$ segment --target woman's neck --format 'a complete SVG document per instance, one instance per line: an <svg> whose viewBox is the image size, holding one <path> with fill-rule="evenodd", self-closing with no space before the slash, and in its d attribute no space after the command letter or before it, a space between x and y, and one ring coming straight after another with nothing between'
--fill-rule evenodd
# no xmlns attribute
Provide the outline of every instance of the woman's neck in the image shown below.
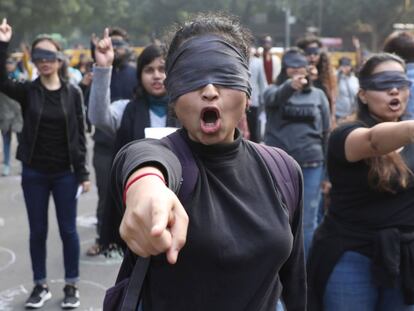
<svg viewBox="0 0 414 311"><path fill-rule="evenodd" d="M61 87L61 82L59 77L57 73L49 76L43 76L45 75L40 76L40 78L42 85L48 90L52 90L50 91L57 90Z"/></svg>

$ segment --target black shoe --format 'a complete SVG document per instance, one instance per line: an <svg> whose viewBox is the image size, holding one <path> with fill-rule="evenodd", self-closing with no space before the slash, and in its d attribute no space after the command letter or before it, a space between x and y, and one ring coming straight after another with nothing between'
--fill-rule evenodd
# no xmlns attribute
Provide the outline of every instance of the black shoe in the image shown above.
<svg viewBox="0 0 414 311"><path fill-rule="evenodd" d="M79 293L79 292L78 288L74 285L66 284L63 290L64 292L64 298L60 306L64 309L72 309L76 308L80 306Z"/></svg>
<svg viewBox="0 0 414 311"><path fill-rule="evenodd" d="M52 297L51 293L48 288L41 285L36 285L33 290L30 296L27 300L25 304L25 308L30 309L37 309L43 307L44 303Z"/></svg>

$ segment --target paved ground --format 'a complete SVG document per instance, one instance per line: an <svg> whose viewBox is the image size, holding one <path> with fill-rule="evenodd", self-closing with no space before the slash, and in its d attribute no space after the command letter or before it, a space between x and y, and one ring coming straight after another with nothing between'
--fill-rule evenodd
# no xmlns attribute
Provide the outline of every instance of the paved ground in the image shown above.
<svg viewBox="0 0 414 311"><path fill-rule="evenodd" d="M13 159L12 168L12 175L8 177L0 177L0 311L24 310L24 302L32 289L32 274L30 261L28 240L29 236L27 217L20 184L20 163ZM92 191L80 197L78 205L78 230L81 242L80 274L81 278L79 285L81 297L81 307L77 310L86 311L95 311L102 310L102 301L106 289L113 284L120 264L120 258L90 257L85 255L86 249L93 244L95 236L95 211L97 199L97 192L94 186ZM55 215L53 200L51 198L49 209L49 223L47 268L49 283L52 294L52 298L42 310L60 310L60 303L63 296L63 280L64 272L63 268L62 245L59 235Z"/></svg>

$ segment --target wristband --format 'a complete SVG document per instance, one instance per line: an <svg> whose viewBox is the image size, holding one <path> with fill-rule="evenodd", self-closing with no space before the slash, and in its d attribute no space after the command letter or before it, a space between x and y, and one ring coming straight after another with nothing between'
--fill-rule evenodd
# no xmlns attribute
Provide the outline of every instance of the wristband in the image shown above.
<svg viewBox="0 0 414 311"><path fill-rule="evenodd" d="M156 176L162 180L165 185L166 183L165 179L159 174L155 173L148 172L150 173L147 173L141 174L132 179L126 186L124 190L123 197L123 201L125 206L126 204L126 194L128 190L135 182L144 177L149 176Z"/></svg>

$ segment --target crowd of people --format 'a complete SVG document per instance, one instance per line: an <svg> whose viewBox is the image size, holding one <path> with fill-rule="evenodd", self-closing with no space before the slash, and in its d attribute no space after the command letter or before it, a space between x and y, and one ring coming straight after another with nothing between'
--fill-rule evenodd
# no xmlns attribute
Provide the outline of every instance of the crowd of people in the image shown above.
<svg viewBox="0 0 414 311"><path fill-rule="evenodd" d="M272 37L265 36L257 47L250 32L229 16L211 13L198 15L178 26L165 44L156 43L146 46L132 64L128 33L120 28L106 28L101 37L91 40L91 59L82 56L76 68L71 68L59 42L53 36L39 35L29 48L24 47L22 60L17 61L8 55L8 46L12 38L12 28L5 18L0 26L0 127L3 139L3 176L9 176L12 133L17 133L18 146L16 156L22 163L22 185L30 231L30 249L34 287L25 304L25 308L40 308L52 297L47 284L46 261L47 216L49 196L53 196L64 253L65 282L62 309L79 308L79 240L76 228L77 193L91 188L86 158L88 135L93 139L93 161L98 195L96 242L86 251L89 256L105 255L112 250L121 250L125 256L117 281L121 302L127 300L137 267L141 269L142 284L135 292L135 308L142 310L212 310L363 311L414 311L414 93L414 33L394 32L385 40L383 51L364 60L342 57L335 65L319 37L311 36L302 37L280 57L272 52ZM157 131L162 139L149 138L150 129ZM271 158L280 172L275 175L267 157Z"/></svg>

